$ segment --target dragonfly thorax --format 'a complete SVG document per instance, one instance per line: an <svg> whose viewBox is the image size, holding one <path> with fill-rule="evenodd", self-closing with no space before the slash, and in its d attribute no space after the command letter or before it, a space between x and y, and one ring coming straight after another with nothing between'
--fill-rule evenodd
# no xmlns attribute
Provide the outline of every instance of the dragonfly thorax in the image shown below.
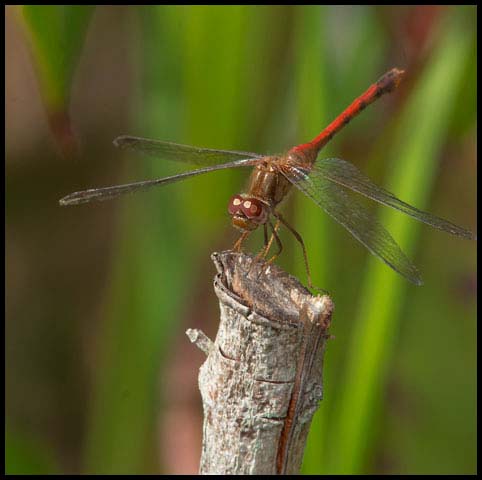
<svg viewBox="0 0 482 480"><path fill-rule="evenodd" d="M250 231L255 230L258 226L267 222L269 214L269 206L259 199L257 198L246 195L234 195L230 200L228 206L228 211L232 218L232 223L234 227L244 231Z"/></svg>

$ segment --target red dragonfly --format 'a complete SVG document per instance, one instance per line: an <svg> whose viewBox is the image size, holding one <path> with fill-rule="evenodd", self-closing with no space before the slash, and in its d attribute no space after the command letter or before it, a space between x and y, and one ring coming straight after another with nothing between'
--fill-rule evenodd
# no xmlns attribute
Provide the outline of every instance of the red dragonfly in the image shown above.
<svg viewBox="0 0 482 480"><path fill-rule="evenodd" d="M422 281L418 270L404 254L388 232L351 192L355 192L387 206L394 208L418 220L448 233L467 239L477 238L471 232L452 223L420 210L398 199L391 193L375 184L352 164L337 158L317 159L319 151L331 138L367 106L383 95L394 90L402 79L404 71L394 68L385 74L362 94L312 141L293 147L286 154L266 156L248 152L208 149L130 136L120 136L113 142L117 147L129 149L168 160L202 166L202 168L168 177L115 186L87 190L73 193L59 200L61 205L74 205L94 201L106 200L117 196L179 181L186 178L218 170L239 167L254 167L246 193L235 195L229 200L228 211L232 218L232 225L243 232L233 248L240 250L243 240L254 230L263 224L265 243L263 255L268 253L274 238L278 245L279 251L270 261L280 253L282 247L277 232L280 223L290 230L301 245L310 286L311 280L305 246L301 237L276 209L293 185L344 227L372 253L414 284L421 285ZM271 228L271 239L267 240L267 226ZM278 220L274 227L270 216Z"/></svg>

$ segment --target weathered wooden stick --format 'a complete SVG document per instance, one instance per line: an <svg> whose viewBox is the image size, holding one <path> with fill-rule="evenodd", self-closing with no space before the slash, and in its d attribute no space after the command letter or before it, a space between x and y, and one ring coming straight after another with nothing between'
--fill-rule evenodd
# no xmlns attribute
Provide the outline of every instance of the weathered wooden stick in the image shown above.
<svg viewBox="0 0 482 480"><path fill-rule="evenodd" d="M311 419L322 397L322 375L323 355L333 308L333 304L329 296L314 296L293 277L284 272L278 267L255 259L249 255L228 251L213 254L212 258L218 271L213 285L219 299L221 313L219 329L214 343L198 330L187 330L188 337L207 354L207 359L200 369L199 382L204 411L203 441L200 474L288 474L299 473Z"/></svg>

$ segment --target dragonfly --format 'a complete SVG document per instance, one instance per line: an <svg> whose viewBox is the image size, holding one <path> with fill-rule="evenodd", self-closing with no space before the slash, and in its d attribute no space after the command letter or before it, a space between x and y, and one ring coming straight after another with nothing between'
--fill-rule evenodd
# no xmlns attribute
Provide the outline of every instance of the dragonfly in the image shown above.
<svg viewBox="0 0 482 480"><path fill-rule="evenodd" d="M348 106L344 111L310 142L298 145L279 155L262 155L250 152L222 150L183 145L170 142L124 135L113 140L115 146L171 161L185 163L200 167L177 175L114 186L90 189L73 193L61 199L59 203L64 206L111 199L122 195L173 183L195 176L219 170L241 167L253 167L246 192L232 196L228 204L228 210L234 227L241 231L240 239L234 244L233 249L240 251L246 238L261 225L264 230L264 257L276 240L278 251L269 261L275 260L283 248L277 231L281 224L290 231L301 245L309 286L313 287L305 245L301 236L286 220L279 211L278 206L293 187L304 194L347 230L374 255L395 271L417 286L423 284L420 274L389 233L370 210L360 201L362 196L399 211L435 228L465 239L477 239L473 233L448 221L418 209L399 199L395 195L374 183L353 164L339 158L318 158L319 152L337 133L370 104L382 96L395 90L404 76L404 70L393 68L382 76ZM268 229L272 231L268 241ZM277 219L274 226L271 218Z"/></svg>

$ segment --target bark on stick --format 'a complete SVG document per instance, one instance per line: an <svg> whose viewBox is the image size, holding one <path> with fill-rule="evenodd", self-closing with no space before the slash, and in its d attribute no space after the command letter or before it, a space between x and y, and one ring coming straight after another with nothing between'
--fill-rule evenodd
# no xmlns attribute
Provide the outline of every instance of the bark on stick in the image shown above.
<svg viewBox="0 0 482 480"><path fill-rule="evenodd" d="M214 343L199 330L187 330L188 337L206 353L207 359L200 369L199 382L204 411L203 441L200 474L288 474L299 473L310 423L322 397L322 375L323 355L334 304L328 295L314 296L293 277L284 272L277 266L256 260L249 255L227 251L213 254L212 258L218 271L214 281L214 288L220 304L220 326Z"/></svg>

